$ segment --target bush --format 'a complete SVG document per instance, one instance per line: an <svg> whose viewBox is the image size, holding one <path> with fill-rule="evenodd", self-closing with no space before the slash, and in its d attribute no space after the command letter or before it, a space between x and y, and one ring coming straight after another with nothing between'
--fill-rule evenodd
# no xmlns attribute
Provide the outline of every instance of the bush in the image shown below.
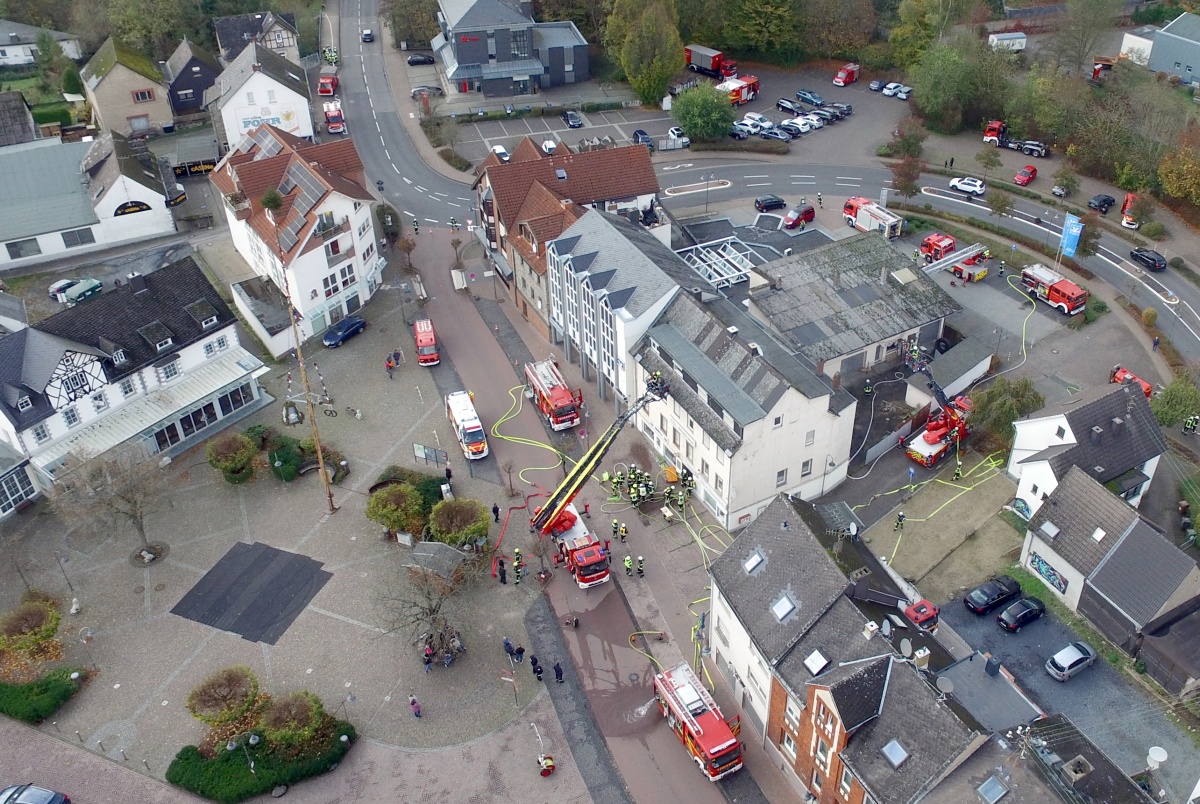
<svg viewBox="0 0 1200 804"><path fill-rule="evenodd" d="M268 740L248 749L256 764L252 774L247 765L245 753L240 749L233 751L222 750L212 759L206 759L196 746L185 746L177 755L167 770L166 778L169 783L219 802L238 802L270 791L278 785L291 785L334 769L356 739L356 731L351 723L327 719L309 745L300 752L277 750ZM340 739L343 735L349 738L344 742Z"/></svg>
<svg viewBox="0 0 1200 804"><path fill-rule="evenodd" d="M29 651L53 639L59 627L61 616L53 604L40 600L30 600L4 615L0 620L0 650Z"/></svg>
<svg viewBox="0 0 1200 804"><path fill-rule="evenodd" d="M617 110L624 108L624 104L619 101L610 101L608 102L588 102L582 104L580 110L585 113L600 112L604 111Z"/></svg>
<svg viewBox="0 0 1200 804"><path fill-rule="evenodd" d="M248 466L238 472L227 472L223 473L223 477L228 483L236 485L246 482L253 477L253 466Z"/></svg>
<svg viewBox="0 0 1200 804"><path fill-rule="evenodd" d="M0 713L18 720L33 724L39 723L52 715L68 701L80 689L80 684L70 678L71 673L78 672L83 676L83 671L67 668L60 668L51 671L36 681L25 684L14 684L0 683Z"/></svg>
<svg viewBox="0 0 1200 804"><path fill-rule="evenodd" d="M455 546L469 542L473 543L487 535L491 518L488 510L483 504L475 500L465 499L453 499L440 502L434 506L429 518L429 524L432 537L438 541Z"/></svg>
<svg viewBox="0 0 1200 804"><path fill-rule="evenodd" d="M247 667L239 665L217 671L192 690L186 702L186 706L193 716L212 727L234 721L245 715L257 701L259 686L255 674Z"/></svg>
<svg viewBox="0 0 1200 804"><path fill-rule="evenodd" d="M760 138L751 138L744 140L735 140L730 138L715 140L693 140L690 149L694 151L727 151L761 153L780 155L785 155L789 153L790 149L789 143L776 140L764 140Z"/></svg>
<svg viewBox="0 0 1200 804"><path fill-rule="evenodd" d="M1143 326L1147 328L1155 327L1158 315L1156 309L1148 307L1143 310L1141 315Z"/></svg>
<svg viewBox="0 0 1200 804"><path fill-rule="evenodd" d="M243 432L246 436L257 443L260 449L263 448L268 438L273 437L275 433L274 429L271 425L263 424L257 424L246 428Z"/></svg>
<svg viewBox="0 0 1200 804"><path fill-rule="evenodd" d="M1167 261L1169 266L1177 271L1184 268L1185 264L1184 260L1180 257L1176 256L1172 257Z"/></svg>
<svg viewBox="0 0 1200 804"><path fill-rule="evenodd" d="M1158 221L1148 221L1140 227L1140 232L1143 236L1153 240L1158 241L1164 238L1166 234L1166 230L1164 224Z"/></svg>
<svg viewBox="0 0 1200 804"><path fill-rule="evenodd" d="M421 497L412 486L406 483L398 483L378 490L370 496L366 511L366 517L392 531L400 531L417 534L422 533L426 524L427 514Z"/></svg>
<svg viewBox="0 0 1200 804"><path fill-rule="evenodd" d="M206 452L208 461L213 468L226 473L237 473L249 465L258 451L258 445L249 437L241 433L229 432L209 441Z"/></svg>
<svg viewBox="0 0 1200 804"><path fill-rule="evenodd" d="M328 717L319 698L308 691L298 691L283 698L274 699L264 713L261 723L265 736L271 743L293 748L310 742L314 738L319 727Z"/></svg>
<svg viewBox="0 0 1200 804"><path fill-rule="evenodd" d="M440 157L452 167L460 171L469 171L472 167L472 163L451 148L443 148L438 152Z"/></svg>
<svg viewBox="0 0 1200 804"><path fill-rule="evenodd" d="M1172 382L1159 394L1151 398L1150 405L1158 424L1164 427L1173 426L1200 408L1200 390L1186 373L1177 373Z"/></svg>

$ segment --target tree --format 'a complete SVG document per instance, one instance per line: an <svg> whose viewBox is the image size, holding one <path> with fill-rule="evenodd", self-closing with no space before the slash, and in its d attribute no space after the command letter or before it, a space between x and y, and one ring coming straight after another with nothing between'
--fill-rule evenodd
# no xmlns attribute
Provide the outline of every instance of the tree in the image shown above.
<svg viewBox="0 0 1200 804"><path fill-rule="evenodd" d="M787 0L732 0L723 33L724 46L734 49L768 54L784 58L797 58L800 54L800 30L796 9L800 4Z"/></svg>
<svg viewBox="0 0 1200 804"><path fill-rule="evenodd" d="M1066 191L1067 195L1071 195L1077 192L1079 188L1079 181L1076 173L1069 163L1064 163L1060 168L1053 176L1057 185L1062 186Z"/></svg>
<svg viewBox="0 0 1200 804"><path fill-rule="evenodd" d="M206 456L211 466L226 475L242 476L250 468L253 460L258 451L258 445L242 433L230 432L210 440L206 449Z"/></svg>
<svg viewBox="0 0 1200 804"><path fill-rule="evenodd" d="M689 138L696 140L712 140L721 139L728 135L730 124L736 119L736 114L725 92L717 91L712 83L704 82L696 87L686 90L675 97L672 104L671 115Z"/></svg>
<svg viewBox="0 0 1200 804"><path fill-rule="evenodd" d="M60 44L45 30L41 30L36 39L36 61L39 71L40 83L47 92L52 92L62 86L63 76L72 65L66 57Z"/></svg>
<svg viewBox="0 0 1200 804"><path fill-rule="evenodd" d="M148 520L157 512L170 504L170 495L174 491L172 478L155 460L144 457L139 446L126 449L115 448L99 456L78 452L69 454L63 466L57 473L53 502L58 512L77 525L102 530L108 528L119 529L130 525L138 535L144 549L154 553L147 532Z"/></svg>
<svg viewBox="0 0 1200 804"><path fill-rule="evenodd" d="M107 18L115 35L124 43L147 54L161 55L164 59L170 53L170 41L189 28L185 23L186 5L175 0L107 0Z"/></svg>
<svg viewBox="0 0 1200 804"><path fill-rule="evenodd" d="M985 177L990 177L990 172L995 169L1001 166L1002 162L994 147L986 144L974 157L975 161L982 167L985 173Z"/></svg>
<svg viewBox="0 0 1200 804"><path fill-rule="evenodd" d="M1014 202L1012 196L1007 193L994 190L988 195L987 204L991 215L999 217L1010 215L1014 207Z"/></svg>
<svg viewBox="0 0 1200 804"><path fill-rule="evenodd" d="M900 121L898 126L891 142L893 152L896 156L919 158L923 149L923 142L928 138L929 133L916 117L909 117Z"/></svg>
<svg viewBox="0 0 1200 804"><path fill-rule="evenodd" d="M1078 242L1076 251L1077 255L1087 257L1095 255L1098 251L1102 232L1099 214L1095 211L1089 211L1082 219L1083 227Z"/></svg>
<svg viewBox="0 0 1200 804"><path fill-rule="evenodd" d="M916 104L932 129L945 133L952 133L960 129L962 125L964 104L972 94L971 76L962 53L948 45L938 44L930 47L913 67L910 73Z"/></svg>
<svg viewBox="0 0 1200 804"><path fill-rule="evenodd" d="M1200 410L1200 389L1186 372L1177 372L1171 383L1159 394L1150 399L1150 406L1160 426L1169 427Z"/></svg>
<svg viewBox="0 0 1200 804"><path fill-rule="evenodd" d="M385 487L371 494L367 505L366 514L367 518L381 525L391 532L402 532L420 534L425 530L426 520L421 497L409 483L397 483Z"/></svg>
<svg viewBox="0 0 1200 804"><path fill-rule="evenodd" d="M807 52L828 58L839 56L853 57L870 42L878 20L871 0L845 0L839 3L832 0L816 0L800 4L799 23L802 44Z"/></svg>
<svg viewBox="0 0 1200 804"><path fill-rule="evenodd" d="M390 20L394 39L397 45L402 42L430 42L439 32L437 17L438 8L437 0L383 0L380 4L380 14Z"/></svg>
<svg viewBox="0 0 1200 804"><path fill-rule="evenodd" d="M29 653L55 638L61 621L61 616L53 602L43 599L28 599L15 609L0 616L0 651L15 651Z"/></svg>
<svg viewBox="0 0 1200 804"><path fill-rule="evenodd" d="M1117 18L1124 6L1124 0L1066 0L1066 8L1057 32L1052 41L1052 50L1066 66L1081 70L1085 63L1089 64L1102 40L1113 28Z"/></svg>
<svg viewBox="0 0 1200 804"><path fill-rule="evenodd" d="M283 202L282 196L275 187L269 187L260 198L260 204L264 209L273 213L278 211L282 208Z"/></svg>
<svg viewBox="0 0 1200 804"><path fill-rule="evenodd" d="M954 21L962 17L967 7L967 0L901 0L898 9L899 22L891 29L888 39L892 46L896 61L903 66L915 65L932 43L940 41L948 28Z"/></svg>
<svg viewBox="0 0 1200 804"><path fill-rule="evenodd" d="M433 539L447 544L456 545L471 544L487 536L491 519L489 511L481 502L469 499L448 499L440 502L432 508L429 518L430 533Z"/></svg>
<svg viewBox="0 0 1200 804"><path fill-rule="evenodd" d="M976 389L970 393L973 404L971 419L972 426L1005 448L1010 447L1014 436L1013 422L1045 406L1045 399L1037 390L1032 379L1024 377L1013 381L1000 375L982 389Z"/></svg>
<svg viewBox="0 0 1200 804"><path fill-rule="evenodd" d="M571 21L577 26L587 39L593 42L601 42L606 17L611 13L612 0L542 0L535 4L535 17L540 21ZM433 5L436 10L436 2Z"/></svg>
<svg viewBox="0 0 1200 804"><path fill-rule="evenodd" d="M658 104L666 93L669 80L684 67L683 44L679 37L673 17L673 4L668 8L669 0L653 0L645 8L632 27L620 50L620 62L631 87L643 104Z"/></svg>
<svg viewBox="0 0 1200 804"><path fill-rule="evenodd" d="M393 575L379 591L377 600L385 633L407 632L410 638L430 646L439 655L452 648L451 639L456 633L452 625L456 615L451 601L456 592L476 579L483 571L484 564L463 561L448 578L427 568L393 565Z"/></svg>
<svg viewBox="0 0 1200 804"><path fill-rule="evenodd" d="M1149 188L1141 188L1136 197L1136 199L1129 209L1128 214L1139 224L1144 224L1152 221L1157 211L1158 206L1151 194Z"/></svg>
<svg viewBox="0 0 1200 804"><path fill-rule="evenodd" d="M893 176L892 189L908 199L920 192L920 178L923 166L920 160L910 156L906 156L890 166Z"/></svg>
<svg viewBox="0 0 1200 804"><path fill-rule="evenodd" d="M213 727L233 722L249 712L258 700L259 683L255 674L247 666L239 665L216 671L191 691L186 701L186 707L194 717Z"/></svg>

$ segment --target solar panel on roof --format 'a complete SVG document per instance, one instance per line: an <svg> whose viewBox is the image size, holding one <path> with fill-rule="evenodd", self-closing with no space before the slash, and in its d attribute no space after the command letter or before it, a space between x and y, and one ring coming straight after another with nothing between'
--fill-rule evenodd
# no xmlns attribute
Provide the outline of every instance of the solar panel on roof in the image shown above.
<svg viewBox="0 0 1200 804"><path fill-rule="evenodd" d="M294 205L298 209L299 215L307 215L325 194L326 190L323 184L302 164L294 161L288 168L287 175L301 190L301 196Z"/></svg>
<svg viewBox="0 0 1200 804"><path fill-rule="evenodd" d="M246 133L240 140L234 150L240 153L246 153L250 151L255 143L254 139L250 133Z"/></svg>
<svg viewBox="0 0 1200 804"><path fill-rule="evenodd" d="M260 127L253 134L254 142L260 147L260 155L256 158L264 158L275 155L281 151L283 146L271 133L266 127Z"/></svg>

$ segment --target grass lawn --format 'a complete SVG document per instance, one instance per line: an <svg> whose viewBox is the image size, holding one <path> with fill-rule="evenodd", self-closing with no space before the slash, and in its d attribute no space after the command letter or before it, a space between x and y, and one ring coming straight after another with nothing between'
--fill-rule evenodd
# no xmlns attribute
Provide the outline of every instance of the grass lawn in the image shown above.
<svg viewBox="0 0 1200 804"><path fill-rule="evenodd" d="M43 92L39 85L39 79L35 76L26 78L8 79L0 80L0 85L5 91L18 90L22 92L28 103L32 106L44 103L61 102L62 98L61 90L55 86L50 92Z"/></svg>

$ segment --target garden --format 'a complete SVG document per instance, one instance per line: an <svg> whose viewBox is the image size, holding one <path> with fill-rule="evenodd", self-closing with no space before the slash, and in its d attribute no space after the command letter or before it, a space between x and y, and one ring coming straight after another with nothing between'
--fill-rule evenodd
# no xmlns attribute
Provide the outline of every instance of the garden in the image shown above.
<svg viewBox="0 0 1200 804"><path fill-rule="evenodd" d="M63 660L63 644L56 638L61 622L58 601L39 590L28 590L17 607L0 617L0 714L31 724L40 723L58 711L88 680L88 673L82 668L61 667L49 668L51 664Z"/></svg>

